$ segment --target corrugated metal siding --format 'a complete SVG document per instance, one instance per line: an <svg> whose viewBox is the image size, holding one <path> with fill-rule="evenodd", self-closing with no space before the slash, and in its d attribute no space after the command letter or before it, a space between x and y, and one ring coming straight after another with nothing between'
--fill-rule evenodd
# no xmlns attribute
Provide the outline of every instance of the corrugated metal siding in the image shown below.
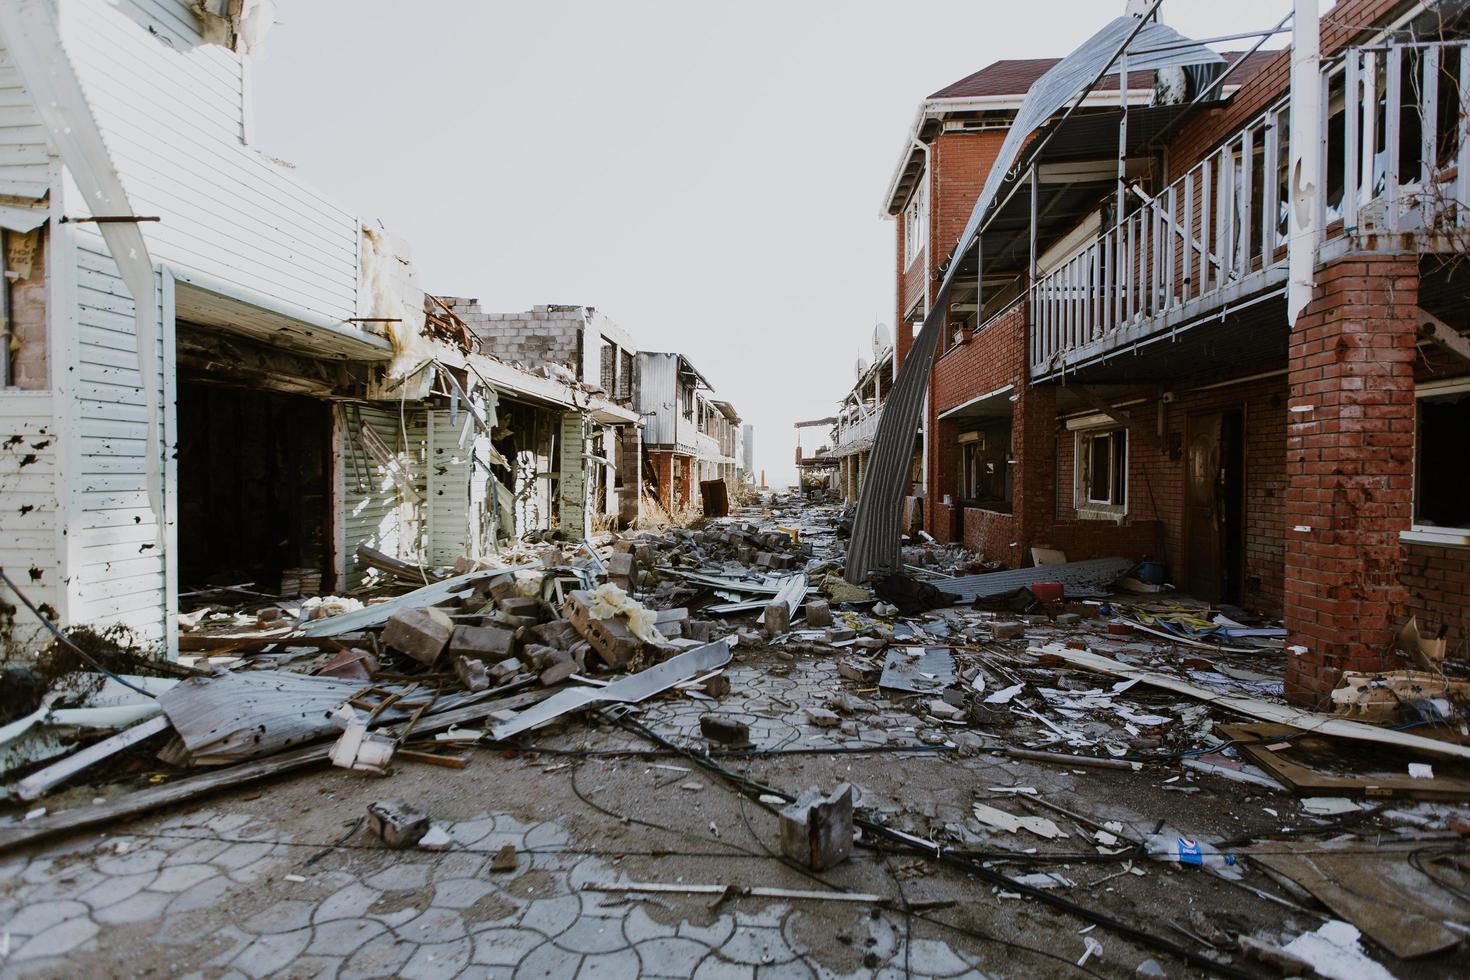
<svg viewBox="0 0 1470 980"><path fill-rule="evenodd" d="M198 45L192 17L179 0L80 0L63 5L62 35L136 212L163 218L144 227L153 259L200 272L339 321L356 315L359 225L356 217L303 184L297 177L242 143L244 75L242 57L219 45Z"/></svg>
<svg viewBox="0 0 1470 980"><path fill-rule="evenodd" d="M78 233L76 278L78 359L70 379L76 428L68 455L69 524L68 621L74 624L125 624L143 638L156 641L163 636L165 608L164 557L149 505L145 475L146 413L138 369L134 303L101 239L91 233ZM158 386L162 404L163 364L160 344L157 371L149 381Z"/></svg>
<svg viewBox="0 0 1470 980"><path fill-rule="evenodd" d="M432 565L452 564L459 557L479 552L478 517L471 504L471 475L475 425L468 413L461 410L453 423L447 410L428 411L429 560Z"/></svg>
<svg viewBox="0 0 1470 980"><path fill-rule="evenodd" d="M0 195L39 200L46 195L49 185L49 153L44 129L8 53L0 47Z"/></svg>
<svg viewBox="0 0 1470 980"><path fill-rule="evenodd" d="M57 442L53 421L53 400L49 393L23 394L0 392L0 501L0 566L26 590L27 597L36 605L60 610L60 569L57 548ZM5 623L0 622L0 653L38 649L42 628L28 612L18 608L9 638L13 650L6 650ZM11 596L4 596L5 603L16 605Z"/></svg>
<svg viewBox="0 0 1470 980"><path fill-rule="evenodd" d="M425 445L427 440L426 411L405 405L400 419L399 405L387 405L343 406L347 420L340 430L343 434L342 459L344 539L348 589L362 586L366 570L360 567L355 557L357 546L364 543L388 554L409 560L424 559L425 513L423 505L403 497L391 475L356 442L357 418L372 428L389 448L395 450L422 495L427 493ZM358 489L356 471L363 471L364 489Z"/></svg>
<svg viewBox="0 0 1470 980"><path fill-rule="evenodd" d="M648 353L640 354L639 411L645 414L644 445L673 445L675 434L675 422L677 414L677 357L669 354Z"/></svg>

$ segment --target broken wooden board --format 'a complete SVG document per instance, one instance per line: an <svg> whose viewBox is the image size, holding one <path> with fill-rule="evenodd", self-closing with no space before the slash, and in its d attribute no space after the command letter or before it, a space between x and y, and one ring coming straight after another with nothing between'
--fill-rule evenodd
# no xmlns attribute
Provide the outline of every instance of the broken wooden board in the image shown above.
<svg viewBox="0 0 1470 980"><path fill-rule="evenodd" d="M1367 852L1360 841L1312 843L1295 841L1287 854L1279 844L1263 844L1242 851L1247 857L1296 882L1333 911L1401 959L1429 955L1456 945L1465 935L1445 922L1470 923L1470 905L1456 901L1455 897L1409 863L1409 855L1423 845L1382 846Z"/></svg>
<svg viewBox="0 0 1470 980"><path fill-rule="evenodd" d="M1382 765L1369 772L1360 760L1336 751L1330 740L1278 724L1221 724L1218 729L1250 760L1295 792L1331 796L1404 797L1427 800L1451 800L1470 799L1470 779L1439 774L1431 778L1409 777L1406 764L1397 771L1385 772ZM1338 760L1339 770L1350 770L1347 774L1326 771L1324 767ZM1290 743L1275 751L1270 747L1290 738ZM1315 768L1311 765L1314 755L1323 767Z"/></svg>
<svg viewBox="0 0 1470 980"><path fill-rule="evenodd" d="M949 649L944 647L907 647L902 649L889 649L886 654L885 661L879 684L879 688L929 694L941 691L955 683L956 678L954 658Z"/></svg>
<svg viewBox="0 0 1470 980"><path fill-rule="evenodd" d="M267 758L224 768L131 792L98 805L88 805L45 815L36 819L0 825L0 853L46 838L95 826L107 825L210 794L219 790L237 787L328 760L331 745L321 743L302 747ZM419 720L414 730L415 735L429 734L486 718L496 713L531 706L548 695L544 690L531 690L522 693L429 715Z"/></svg>
<svg viewBox="0 0 1470 980"><path fill-rule="evenodd" d="M1089 595L1100 595L1135 564L1132 560L1123 558L1101 558L1088 560L985 573L957 578L937 578L932 581L942 591L960 596L961 601L971 602L980 597L1006 594L1024 586L1043 581L1061 581L1068 597L1073 598Z"/></svg>
<svg viewBox="0 0 1470 980"><path fill-rule="evenodd" d="M21 780L15 787L16 794L21 800L31 801L43 795L53 787L92 765L169 728L169 721L162 713L85 748L50 766L36 772Z"/></svg>
<svg viewBox="0 0 1470 980"><path fill-rule="evenodd" d="M716 668L723 667L731 658L731 639L725 638L670 658L645 670L601 687L582 686L565 689L529 710L495 726L490 735L491 740L498 741L554 720L563 715L597 703L636 703Z"/></svg>
<svg viewBox="0 0 1470 980"><path fill-rule="evenodd" d="M1109 658L1087 652L1070 649L1061 644L1049 644L1027 651L1035 655L1051 654L1061 658L1070 665L1125 679L1135 679L1149 685L1194 698L1249 717L1323 735L1393 746L1425 753L1470 760L1470 747L1446 743L1405 732L1383 729L1321 713L1308 711L1244 696L1220 693L1159 672L1131 666Z"/></svg>

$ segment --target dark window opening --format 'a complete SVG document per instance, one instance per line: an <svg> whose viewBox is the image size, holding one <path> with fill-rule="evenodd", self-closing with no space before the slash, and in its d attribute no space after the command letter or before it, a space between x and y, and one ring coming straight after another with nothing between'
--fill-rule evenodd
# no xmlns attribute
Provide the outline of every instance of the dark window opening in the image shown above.
<svg viewBox="0 0 1470 980"><path fill-rule="evenodd" d="M1418 403L1418 435L1416 457L1417 470L1414 521L1416 525L1456 528L1470 528L1470 495L1464 490L1470 483L1470 455L1464 448L1465 433L1470 430L1470 390L1450 395L1421 398Z"/></svg>

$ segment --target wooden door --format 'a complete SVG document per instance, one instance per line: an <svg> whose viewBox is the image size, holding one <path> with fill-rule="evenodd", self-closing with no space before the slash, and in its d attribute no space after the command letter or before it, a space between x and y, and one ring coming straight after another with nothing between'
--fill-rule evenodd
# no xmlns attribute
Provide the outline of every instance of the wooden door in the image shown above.
<svg viewBox="0 0 1470 980"><path fill-rule="evenodd" d="M1221 455L1222 414L1217 412L1189 416L1187 436L1184 514L1185 589L1199 599L1212 602L1221 600L1223 583L1222 548L1225 516L1221 496L1224 485Z"/></svg>

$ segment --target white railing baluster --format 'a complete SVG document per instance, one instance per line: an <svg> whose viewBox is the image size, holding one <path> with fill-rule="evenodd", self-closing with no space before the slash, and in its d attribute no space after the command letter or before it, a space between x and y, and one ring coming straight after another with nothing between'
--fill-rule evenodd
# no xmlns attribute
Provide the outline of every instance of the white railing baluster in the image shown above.
<svg viewBox="0 0 1470 980"><path fill-rule="evenodd" d="M1386 156L1386 196L1385 200L1386 224L1390 233L1396 233L1399 227L1400 185L1399 133L1401 122L1402 99L1401 94L1402 48L1396 44L1390 46L1386 56L1386 107L1384 129Z"/></svg>
<svg viewBox="0 0 1470 980"><path fill-rule="evenodd" d="M1174 305L1175 297L1174 291L1175 245L1177 235L1173 232L1178 228L1177 203L1177 185L1171 184L1167 189L1165 206L1167 210L1168 222L1165 239L1166 245L1164 256L1164 309L1169 309Z"/></svg>
<svg viewBox="0 0 1470 980"><path fill-rule="evenodd" d="M1455 198L1457 223L1462 227L1470 224L1470 128L1467 124L1467 113L1470 109L1466 94L1470 92L1470 45L1458 45L1459 57L1459 67L1457 93L1456 163L1457 171Z"/></svg>
<svg viewBox="0 0 1470 980"><path fill-rule="evenodd" d="M1431 184L1436 178L1438 158L1438 93L1440 66L1440 48L1432 45L1421 52L1422 81L1421 86L1421 182L1426 196L1431 190Z"/></svg>
<svg viewBox="0 0 1470 980"><path fill-rule="evenodd" d="M1191 298L1191 285L1194 281L1193 271L1194 193L1194 171L1192 167L1184 176L1182 216L1183 220L1183 233L1180 268L1181 281L1180 296L1181 302L1187 302Z"/></svg>
<svg viewBox="0 0 1470 980"><path fill-rule="evenodd" d="M1200 223L1199 246L1200 254L1198 288L1198 294L1202 296L1211 289L1210 247L1211 237L1211 209L1212 205L1211 192L1211 158L1207 158L1201 163L1200 188Z"/></svg>
<svg viewBox="0 0 1470 980"><path fill-rule="evenodd" d="M1361 168L1358 207L1366 206L1376 195L1376 163L1378 140L1378 57L1376 52L1368 51L1363 54L1362 96L1363 114L1361 145Z"/></svg>
<svg viewBox="0 0 1470 980"><path fill-rule="evenodd" d="M1242 276L1251 272L1252 240L1253 195L1254 191L1253 180L1255 146L1253 129L1248 127L1243 135L1242 144L1242 170L1240 182L1240 201L1237 218L1239 224L1237 266Z"/></svg>
<svg viewBox="0 0 1470 980"><path fill-rule="evenodd" d="M1343 213L1344 229L1349 232L1356 228L1359 161L1358 138L1359 134L1360 96L1360 70L1361 54L1356 50L1349 50L1346 55L1344 91L1344 152Z"/></svg>

